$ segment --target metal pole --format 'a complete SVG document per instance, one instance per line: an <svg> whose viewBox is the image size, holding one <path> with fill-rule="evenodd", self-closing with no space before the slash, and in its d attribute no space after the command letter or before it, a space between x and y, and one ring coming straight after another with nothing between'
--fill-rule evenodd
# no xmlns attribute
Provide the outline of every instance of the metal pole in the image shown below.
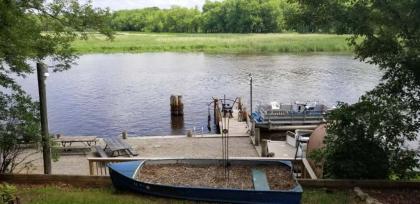
<svg viewBox="0 0 420 204"><path fill-rule="evenodd" d="M252 99L253 99L252 96L252 84L253 80L251 72L249 75L250 79L250 113L252 118L252 108L253 110Z"/></svg>
<svg viewBox="0 0 420 204"><path fill-rule="evenodd" d="M46 71L47 67L43 64L41 63L37 63L37 77L38 81L39 97L40 105L41 123L42 145L43 154L44 174L51 174L51 156L50 141L48 128L47 107L46 93L45 76Z"/></svg>

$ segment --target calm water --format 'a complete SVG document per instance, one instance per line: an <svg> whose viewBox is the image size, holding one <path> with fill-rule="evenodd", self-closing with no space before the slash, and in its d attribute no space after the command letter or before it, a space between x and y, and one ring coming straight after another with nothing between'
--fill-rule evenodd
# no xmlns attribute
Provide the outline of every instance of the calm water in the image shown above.
<svg viewBox="0 0 420 204"><path fill-rule="evenodd" d="M376 67L356 61L350 56L318 55L301 56L293 55L245 56L224 55L161 53L147 53L145 54L98 54L81 56L77 65L68 71L60 73L51 73L47 81L47 89L50 132L68 135L85 135L114 136L126 129L131 135L161 135L184 134L186 129L203 128L207 133L207 104L213 96L233 98L239 96L249 97L249 85L248 72L254 75L254 104L273 101L285 102L315 100L332 106L338 101L355 102L362 93L373 88L379 82L380 74ZM182 95L184 100L184 122L172 129L170 115L169 98L172 93ZM30 76L22 82L24 86L34 97L38 97L36 80L35 76Z"/></svg>

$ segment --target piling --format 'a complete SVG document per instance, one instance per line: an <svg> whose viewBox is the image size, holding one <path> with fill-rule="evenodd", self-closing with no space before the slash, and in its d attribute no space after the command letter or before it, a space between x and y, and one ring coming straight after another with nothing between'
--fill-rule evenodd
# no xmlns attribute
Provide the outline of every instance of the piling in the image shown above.
<svg viewBox="0 0 420 204"><path fill-rule="evenodd" d="M170 99L171 115L178 116L180 116L184 114L183 109L183 105L184 107L182 100L182 96L180 95L171 95Z"/></svg>
<svg viewBox="0 0 420 204"><path fill-rule="evenodd" d="M267 157L268 155L268 147L267 140L263 139L260 144L261 144L261 156L263 157Z"/></svg>
<svg viewBox="0 0 420 204"><path fill-rule="evenodd" d="M260 144L260 140L261 142L260 137L260 128L255 128L255 146L259 146Z"/></svg>
<svg viewBox="0 0 420 204"><path fill-rule="evenodd" d="M127 131L123 131L122 134L122 139L127 139Z"/></svg>
<svg viewBox="0 0 420 204"><path fill-rule="evenodd" d="M171 115L171 125L172 129L175 129L180 130L184 128L184 118L181 114L181 116Z"/></svg>
<svg viewBox="0 0 420 204"><path fill-rule="evenodd" d="M213 100L214 110L214 123L216 127L217 133L220 133L220 127L219 123L221 120L221 112L219 104L219 99L215 97L213 98L214 102Z"/></svg>

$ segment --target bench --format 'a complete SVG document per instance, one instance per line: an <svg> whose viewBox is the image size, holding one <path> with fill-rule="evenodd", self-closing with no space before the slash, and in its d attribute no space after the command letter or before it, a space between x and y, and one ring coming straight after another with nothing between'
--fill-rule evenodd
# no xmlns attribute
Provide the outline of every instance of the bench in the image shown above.
<svg viewBox="0 0 420 204"><path fill-rule="evenodd" d="M266 174L263 170L257 169L252 169L252 173L253 179L254 189L257 190L262 191L266 191L270 190L270 189L267 178Z"/></svg>
<svg viewBox="0 0 420 204"><path fill-rule="evenodd" d="M99 146L95 146L96 151L98 155L99 156L105 158L109 157L108 156L106 152Z"/></svg>

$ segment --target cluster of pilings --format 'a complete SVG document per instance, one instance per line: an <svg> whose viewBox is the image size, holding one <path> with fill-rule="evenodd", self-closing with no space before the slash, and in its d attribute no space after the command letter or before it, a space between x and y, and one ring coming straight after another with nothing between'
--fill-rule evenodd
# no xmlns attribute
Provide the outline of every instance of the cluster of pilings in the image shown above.
<svg viewBox="0 0 420 204"><path fill-rule="evenodd" d="M180 116L184 114L183 109L184 106L182 100L182 96L178 95L171 95L170 99L171 115L176 116Z"/></svg>
<svg viewBox="0 0 420 204"><path fill-rule="evenodd" d="M171 121L171 125L172 129L176 129L179 130L184 128L184 119L183 115L184 115L183 109L184 105L182 101L182 96L180 95L171 95L170 100Z"/></svg>

